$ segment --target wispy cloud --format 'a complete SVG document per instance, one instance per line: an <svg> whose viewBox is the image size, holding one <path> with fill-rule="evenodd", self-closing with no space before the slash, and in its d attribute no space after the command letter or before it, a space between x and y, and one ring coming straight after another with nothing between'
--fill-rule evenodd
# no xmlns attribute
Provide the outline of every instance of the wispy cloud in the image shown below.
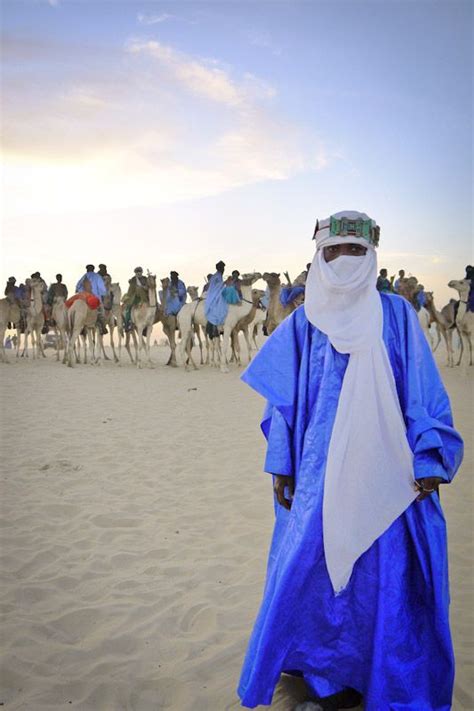
<svg viewBox="0 0 474 711"><path fill-rule="evenodd" d="M217 60L194 56L158 42L136 39L126 43L124 63L105 58L108 69L101 74L92 66L84 70L78 58L73 81L69 74L58 84L48 84L32 97L30 84L10 83L5 122L6 184L10 211L16 214L49 213L160 204L209 196L261 181L286 179L303 171L323 170L333 158L316 135L307 133L281 115L276 88L260 77L248 72L238 73ZM34 106L35 122L29 121Z"/></svg>
<svg viewBox="0 0 474 711"><path fill-rule="evenodd" d="M246 36L249 43L253 46L259 47L270 51L274 55L279 57L282 53L282 49L273 40L269 32L262 30L252 29L247 31Z"/></svg>
<svg viewBox="0 0 474 711"><path fill-rule="evenodd" d="M127 52L134 54L143 54L155 60L162 67L166 68L173 78L191 92L218 103L233 107L243 107L249 100L273 98L276 93L276 89L248 72L240 82L233 79L225 68L218 66L216 60L197 59L189 56L157 41L145 41L133 40L127 44Z"/></svg>
<svg viewBox="0 0 474 711"><path fill-rule="evenodd" d="M149 26L162 23L172 19L176 19L175 15L167 13L151 14L139 13L137 16L137 22L142 25Z"/></svg>

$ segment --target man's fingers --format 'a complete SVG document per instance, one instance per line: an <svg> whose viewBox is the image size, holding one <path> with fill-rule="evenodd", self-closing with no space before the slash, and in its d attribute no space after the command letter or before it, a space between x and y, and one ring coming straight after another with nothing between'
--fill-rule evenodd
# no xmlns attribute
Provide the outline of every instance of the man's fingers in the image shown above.
<svg viewBox="0 0 474 711"><path fill-rule="evenodd" d="M292 509L291 508L291 502L286 499L284 495L284 489L285 487L280 485L276 485L274 489L277 499L278 503L288 510Z"/></svg>

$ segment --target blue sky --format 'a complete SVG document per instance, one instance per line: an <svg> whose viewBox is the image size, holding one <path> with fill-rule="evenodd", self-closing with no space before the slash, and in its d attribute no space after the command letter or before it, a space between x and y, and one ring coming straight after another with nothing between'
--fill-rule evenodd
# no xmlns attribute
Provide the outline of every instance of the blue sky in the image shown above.
<svg viewBox="0 0 474 711"><path fill-rule="evenodd" d="M381 224L380 266L414 272L444 303L452 294L445 286L448 279L462 276L465 264L472 261L472 3L454 0L410 2L196 2L7 1L3 3L4 63L2 90L4 164L2 280L13 273L21 280L38 268L49 281L59 269L72 283L88 261L107 263L113 276L124 284L138 262L161 276L176 267L188 283L198 283L221 257L232 268L299 272L312 255L311 235L315 219L346 208L366 211Z"/></svg>

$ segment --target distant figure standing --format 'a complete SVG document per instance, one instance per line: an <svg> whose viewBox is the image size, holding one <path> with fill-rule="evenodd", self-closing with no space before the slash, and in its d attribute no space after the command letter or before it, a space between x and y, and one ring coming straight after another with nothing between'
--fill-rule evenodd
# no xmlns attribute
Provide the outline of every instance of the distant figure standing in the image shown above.
<svg viewBox="0 0 474 711"><path fill-rule="evenodd" d="M390 280L388 278L388 274L387 269L382 268L379 272L379 275L377 279L376 287L379 292L389 293L392 291L391 284Z"/></svg>
<svg viewBox="0 0 474 711"><path fill-rule="evenodd" d="M219 261L216 265L216 271L210 280L205 303L205 315L208 322L206 329L208 335L211 339L219 336L219 326L222 326L228 313L228 305L223 296L223 291L224 287L223 280L223 276L225 265L224 261Z"/></svg>
<svg viewBox="0 0 474 711"><path fill-rule="evenodd" d="M400 270L398 274L399 274L398 279L395 280L393 288L394 288L394 292L398 294L400 291L400 285L405 279L405 272L402 268L402 270Z"/></svg>

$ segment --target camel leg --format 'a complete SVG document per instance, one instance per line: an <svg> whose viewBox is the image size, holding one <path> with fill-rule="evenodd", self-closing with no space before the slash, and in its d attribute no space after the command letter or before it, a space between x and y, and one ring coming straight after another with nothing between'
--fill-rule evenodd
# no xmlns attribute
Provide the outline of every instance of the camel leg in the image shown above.
<svg viewBox="0 0 474 711"><path fill-rule="evenodd" d="M176 344L175 331L173 330L170 341L171 353L171 357L169 363L172 367L177 367L176 352Z"/></svg>
<svg viewBox="0 0 474 711"><path fill-rule="evenodd" d="M441 341L441 337L439 324L436 323L437 342L436 343L433 348L433 353L436 351Z"/></svg>
<svg viewBox="0 0 474 711"><path fill-rule="evenodd" d="M75 351L75 343L76 337L74 333L72 333L69 341L68 350L67 348L68 357L67 361L68 367L74 367L75 365L76 356Z"/></svg>
<svg viewBox="0 0 474 711"><path fill-rule="evenodd" d="M203 346L201 334L201 329L199 325L195 323L194 327L194 331L197 337L199 347L200 351L200 364L204 366L203 353Z"/></svg>
<svg viewBox="0 0 474 711"><path fill-rule="evenodd" d="M44 349L42 335L41 330L42 332L42 328L38 328L37 331L37 342L39 347L39 351L43 358L46 358L46 354Z"/></svg>
<svg viewBox="0 0 474 711"><path fill-rule="evenodd" d="M185 366L187 370L189 362L191 362L192 366L193 366L194 370L198 370L198 368L193 358L192 354L193 342L193 338L191 333L190 333L187 338L186 347L187 358L185 362Z"/></svg>
<svg viewBox="0 0 474 711"><path fill-rule="evenodd" d="M249 364L252 358L252 354L251 351L252 351L250 338L248 326L246 326L243 331L248 353L248 362Z"/></svg>
<svg viewBox="0 0 474 711"><path fill-rule="evenodd" d="M19 358L20 354L21 331L21 330L18 324L16 328L17 334L17 339L16 354L16 358Z"/></svg>
<svg viewBox="0 0 474 711"><path fill-rule="evenodd" d="M24 345L21 357L29 357L27 352L28 348L28 337L29 333L27 325L25 329L24 340Z"/></svg>
<svg viewBox="0 0 474 711"><path fill-rule="evenodd" d="M37 356L37 355L36 333L34 327L31 332L32 355L33 360L36 360Z"/></svg>
<svg viewBox="0 0 474 711"><path fill-rule="evenodd" d="M125 333L125 348L130 358L132 364L136 363L135 362L130 348L130 332Z"/></svg>
<svg viewBox="0 0 474 711"><path fill-rule="evenodd" d="M67 363L68 343L68 338L67 333L65 329L61 330L61 335L63 346L64 351L62 363L65 364Z"/></svg>
<svg viewBox="0 0 474 711"><path fill-rule="evenodd" d="M255 324L252 330L252 342L254 345L254 349L256 350L260 350L258 349L257 340L259 324Z"/></svg>
<svg viewBox="0 0 474 711"><path fill-rule="evenodd" d="M221 350L219 341L219 351L221 351L220 358L220 364L221 372L229 372L228 364L229 360L228 358L231 335L228 327L224 327L224 332L223 337L222 348Z"/></svg>
<svg viewBox="0 0 474 711"><path fill-rule="evenodd" d="M5 363L8 362L6 355L6 352L4 344L5 338L6 328L6 324L2 323L0 327L1 342L0 347L0 361Z"/></svg>
<svg viewBox="0 0 474 711"><path fill-rule="evenodd" d="M136 364L138 370L143 366L141 361L142 357L143 341L142 330L137 324L137 339L136 350L138 346L138 350L136 352Z"/></svg>
<svg viewBox="0 0 474 711"><path fill-rule="evenodd" d="M54 333L56 340L56 345L55 343L56 349L56 361L59 362L60 358L60 331L59 331L57 326L54 326Z"/></svg>
<svg viewBox="0 0 474 711"><path fill-rule="evenodd" d="M151 358L151 341L152 329L152 325L148 325L146 331L146 352L147 362L150 367L154 367L154 364Z"/></svg>
<svg viewBox="0 0 474 711"><path fill-rule="evenodd" d="M113 334L114 336L115 325L113 322L113 317L112 317L109 324L110 332L110 342L112 350L113 355L113 359L115 363L119 362L119 360L116 353L115 348ZM104 358L105 356L105 350L104 352Z"/></svg>
<svg viewBox="0 0 474 711"><path fill-rule="evenodd" d="M208 365L210 364L210 344L208 335L204 327L204 336L206 348L206 357L205 364Z"/></svg>
<svg viewBox="0 0 474 711"><path fill-rule="evenodd" d="M87 328L86 330L86 334L87 344L89 352L89 363L94 366L94 356L95 358L94 345L91 329Z"/></svg>
<svg viewBox="0 0 474 711"><path fill-rule="evenodd" d="M94 363L97 365L101 365L101 355L104 348L103 343L103 337L99 327L97 325L92 334L94 346ZM106 359L110 360L109 358Z"/></svg>
<svg viewBox="0 0 474 711"><path fill-rule="evenodd" d="M456 364L458 366L461 364L464 350L464 341L463 336L459 329L457 331L460 343L460 347L459 358ZM452 355L452 359L454 362L454 350L452 344L452 331L450 331L450 338Z"/></svg>
<svg viewBox="0 0 474 711"><path fill-rule="evenodd" d="M448 366L453 368L454 364L454 352L453 343L452 332L449 328L446 331L446 343L448 351ZM462 348L462 344L461 342L461 346Z"/></svg>
<svg viewBox="0 0 474 711"><path fill-rule="evenodd" d="M121 362L121 355L123 336L124 338L123 321L121 312L120 310L116 318L116 324L118 335L118 362Z"/></svg>

